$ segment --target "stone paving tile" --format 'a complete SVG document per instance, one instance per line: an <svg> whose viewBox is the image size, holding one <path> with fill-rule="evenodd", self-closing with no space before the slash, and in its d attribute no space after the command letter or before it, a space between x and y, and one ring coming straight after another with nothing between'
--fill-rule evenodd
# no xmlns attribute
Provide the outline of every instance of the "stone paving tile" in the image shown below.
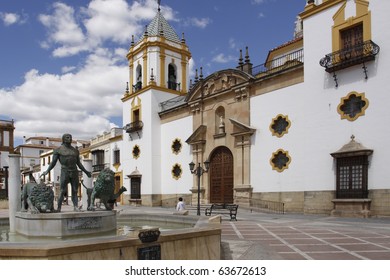
<svg viewBox="0 0 390 280"><path fill-rule="evenodd" d="M285 260L305 260L307 259L303 256L297 253L279 253L280 256Z"/></svg>
<svg viewBox="0 0 390 280"><path fill-rule="evenodd" d="M284 238L284 241L288 242L289 244L296 245L313 245L320 244L324 244L326 243L310 238Z"/></svg>
<svg viewBox="0 0 390 280"><path fill-rule="evenodd" d="M329 242L329 243L337 245L344 244L360 244L363 242L361 241L353 238L349 238L343 237L345 238L322 238L325 242Z"/></svg>
<svg viewBox="0 0 390 280"><path fill-rule="evenodd" d="M322 252L326 251L328 252L341 251L333 246L321 243L316 243L318 244L297 244L293 246L299 250L305 252L317 252L321 251Z"/></svg>
<svg viewBox="0 0 390 280"><path fill-rule="evenodd" d="M345 252L318 252L314 253L308 252L310 253L306 253L314 260L358 260L361 259L349 253Z"/></svg>
<svg viewBox="0 0 390 280"><path fill-rule="evenodd" d="M386 248L384 248L381 246L380 246L373 244L366 244L363 243L359 244L344 244L338 245L338 246L347 250L356 252L369 251L386 251Z"/></svg>
<svg viewBox="0 0 390 280"><path fill-rule="evenodd" d="M359 255L361 255L367 258L367 259L374 260L390 260L390 252L388 251L381 251L377 252L359 252Z"/></svg>

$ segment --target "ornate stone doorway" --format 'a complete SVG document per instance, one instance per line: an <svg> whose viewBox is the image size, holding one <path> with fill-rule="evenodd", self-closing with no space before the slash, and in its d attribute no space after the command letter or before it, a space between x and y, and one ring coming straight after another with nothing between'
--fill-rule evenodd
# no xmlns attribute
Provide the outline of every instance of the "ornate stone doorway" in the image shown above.
<svg viewBox="0 0 390 280"><path fill-rule="evenodd" d="M233 203L233 187L234 183L233 160L233 156L230 150L227 147L221 146L215 149L212 153L210 157L210 169L209 173L210 179L210 203Z"/></svg>

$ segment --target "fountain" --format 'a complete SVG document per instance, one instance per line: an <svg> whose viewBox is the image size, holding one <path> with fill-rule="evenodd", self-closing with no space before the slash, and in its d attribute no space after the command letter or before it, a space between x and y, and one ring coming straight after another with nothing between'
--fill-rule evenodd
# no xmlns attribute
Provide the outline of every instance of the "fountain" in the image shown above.
<svg viewBox="0 0 390 280"><path fill-rule="evenodd" d="M63 260L67 259L80 260L84 259L111 260L164 259L162 260L203 259L220 259L220 247L221 241L220 216L209 219L205 217L191 216L167 215L151 213L132 213L124 208L120 211L115 210L93 211L75 211L75 209L58 213L40 213L36 214L21 212L21 205L20 201L21 193L19 184L20 180L19 155L10 155L9 188L9 242L0 242L0 259L52 259ZM162 231L158 228L152 228L146 229L140 228L117 235L117 220L120 224L133 222L154 223L174 223L183 225L183 228L176 228ZM89 180L85 177L85 183Z"/></svg>

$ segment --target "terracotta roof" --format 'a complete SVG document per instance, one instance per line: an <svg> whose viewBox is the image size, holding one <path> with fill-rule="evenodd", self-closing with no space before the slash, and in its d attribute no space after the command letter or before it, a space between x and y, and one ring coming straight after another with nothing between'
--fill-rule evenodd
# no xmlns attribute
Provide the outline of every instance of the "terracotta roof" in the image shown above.
<svg viewBox="0 0 390 280"><path fill-rule="evenodd" d="M292 44L301 40L303 40L303 37L296 37L298 38L294 38L294 39L287 42L275 48L270 50L270 52L277 50Z"/></svg>

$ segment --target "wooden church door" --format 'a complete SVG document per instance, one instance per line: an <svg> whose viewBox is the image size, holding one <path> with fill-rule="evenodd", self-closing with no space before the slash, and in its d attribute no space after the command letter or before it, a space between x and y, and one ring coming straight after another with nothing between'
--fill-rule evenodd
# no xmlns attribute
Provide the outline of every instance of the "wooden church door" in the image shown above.
<svg viewBox="0 0 390 280"><path fill-rule="evenodd" d="M210 203L233 203L233 187L234 183L233 160L233 156L231 152L227 147L222 146L215 149L210 158L210 169L209 173L210 177Z"/></svg>

